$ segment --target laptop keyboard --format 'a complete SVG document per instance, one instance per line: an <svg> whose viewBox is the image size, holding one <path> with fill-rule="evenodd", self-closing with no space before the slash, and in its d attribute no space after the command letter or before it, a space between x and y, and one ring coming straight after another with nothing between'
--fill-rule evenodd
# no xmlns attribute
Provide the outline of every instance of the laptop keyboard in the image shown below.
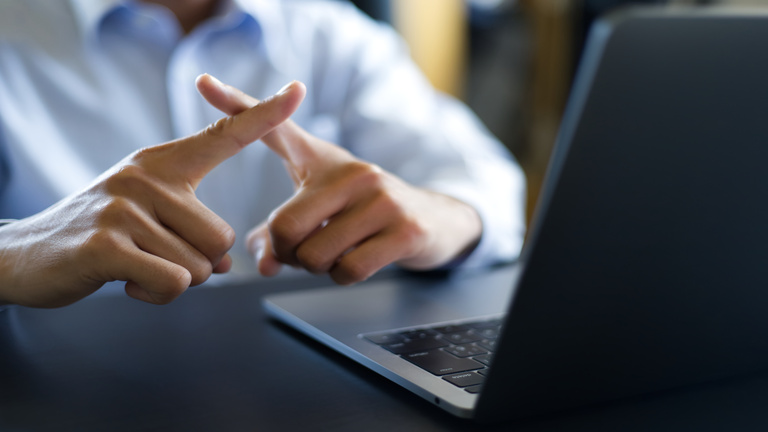
<svg viewBox="0 0 768 432"><path fill-rule="evenodd" d="M488 370L501 326L502 318L455 324L411 330L368 334L362 335L368 340L437 376L471 393L479 393Z"/></svg>

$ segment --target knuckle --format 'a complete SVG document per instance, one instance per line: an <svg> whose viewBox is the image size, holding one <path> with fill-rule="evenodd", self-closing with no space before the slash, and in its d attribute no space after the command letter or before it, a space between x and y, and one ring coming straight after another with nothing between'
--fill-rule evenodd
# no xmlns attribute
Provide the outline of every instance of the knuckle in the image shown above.
<svg viewBox="0 0 768 432"><path fill-rule="evenodd" d="M331 276L333 280L342 285L347 285L363 281L369 278L373 272L373 270L364 265L362 262L346 259L342 259L333 270Z"/></svg>
<svg viewBox="0 0 768 432"><path fill-rule="evenodd" d="M84 242L81 249L84 254L91 260L97 260L106 256L112 255L124 248L120 237L114 230L107 230L97 229L88 236Z"/></svg>
<svg viewBox="0 0 768 432"><path fill-rule="evenodd" d="M236 239L236 234L233 228L224 222L210 228L212 234L209 238L209 244L208 246L210 250L206 254L209 258L218 260L222 256L233 247Z"/></svg>
<svg viewBox="0 0 768 432"><path fill-rule="evenodd" d="M398 244L402 245L403 249L406 254L414 253L419 247L419 246L424 244L428 235L427 229L418 221L412 219L408 219L400 225L396 233L397 238L396 240Z"/></svg>
<svg viewBox="0 0 768 432"><path fill-rule="evenodd" d="M330 266L325 254L321 251L315 248L304 247L300 247L296 252L297 259L303 268L312 273L317 274L328 272L327 271Z"/></svg>
<svg viewBox="0 0 768 432"><path fill-rule="evenodd" d="M211 124L203 130L202 135L210 138L216 141L224 140L231 141L241 148L249 144L248 142L244 142L237 136L231 133L231 126L234 121L234 117L228 116L220 119Z"/></svg>
<svg viewBox="0 0 768 432"><path fill-rule="evenodd" d="M170 276L164 285L158 290L148 292L154 304L163 305L170 303L184 293L189 286L191 286L191 274L180 268L175 274L169 275Z"/></svg>
<svg viewBox="0 0 768 432"><path fill-rule="evenodd" d="M353 178L355 183L368 190L381 190L384 188L386 177L385 171L380 166L373 164L357 160L348 164L346 169L348 174Z"/></svg>
<svg viewBox="0 0 768 432"><path fill-rule="evenodd" d="M105 233L112 232L117 229L122 229L129 226L134 227L146 227L147 223L146 219L142 217L141 212L136 203L130 199L119 196L114 196L98 212L96 218L96 227Z"/></svg>
<svg viewBox="0 0 768 432"><path fill-rule="evenodd" d="M303 228L300 220L292 214L278 209L271 214L268 221L268 225L269 231L275 245L295 245L300 239L299 234Z"/></svg>
<svg viewBox="0 0 768 432"><path fill-rule="evenodd" d="M130 193L145 193L153 188L155 183L147 171L141 166L132 164L128 164L121 167L115 172L106 178L104 183L108 192L115 195L126 195Z"/></svg>
<svg viewBox="0 0 768 432"><path fill-rule="evenodd" d="M208 259L200 258L189 264L186 267L189 272L191 276L191 281L187 284L190 286L194 286L199 285L203 283L208 280L214 270L212 264Z"/></svg>
<svg viewBox="0 0 768 432"><path fill-rule="evenodd" d="M374 193L370 199L370 205L369 210L371 214L378 215L385 215L389 225L394 226L401 227L406 230L411 231L417 234L424 228L423 224L403 202L398 190L388 189L384 189Z"/></svg>
<svg viewBox="0 0 768 432"><path fill-rule="evenodd" d="M375 208L377 212L389 215L392 221L401 221L408 220L408 215L405 209L401 204L396 194L390 190L382 190L375 194Z"/></svg>
<svg viewBox="0 0 768 432"><path fill-rule="evenodd" d="M164 162L166 155L172 152L175 147L173 142L145 147L135 151L126 159L126 163L120 167L119 171L126 169L130 170L139 169L150 170L156 168L161 168L165 166Z"/></svg>
<svg viewBox="0 0 768 432"><path fill-rule="evenodd" d="M220 244L219 245L222 254L227 252L234 246L236 239L236 232L232 227L227 224L225 224L221 229L219 233Z"/></svg>
<svg viewBox="0 0 768 432"><path fill-rule="evenodd" d="M137 162L141 162L153 157L164 150L167 147L163 145L156 146L151 146L142 148L137 150L132 154L131 159Z"/></svg>
<svg viewBox="0 0 768 432"><path fill-rule="evenodd" d="M203 133L213 138L219 138L227 135L226 131L227 131L229 123L231 122L230 117L223 117L209 125L204 129Z"/></svg>
<svg viewBox="0 0 768 432"><path fill-rule="evenodd" d="M177 297L183 293L191 284L192 280L191 275L192 274L182 270L177 273L172 283L168 285L168 289L167 294L169 296L169 300Z"/></svg>

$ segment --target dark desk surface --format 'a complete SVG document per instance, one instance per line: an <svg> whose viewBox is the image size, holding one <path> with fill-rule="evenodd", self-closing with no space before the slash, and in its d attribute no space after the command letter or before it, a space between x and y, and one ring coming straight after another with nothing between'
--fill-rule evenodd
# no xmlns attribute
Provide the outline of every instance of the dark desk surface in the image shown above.
<svg viewBox="0 0 768 432"><path fill-rule="evenodd" d="M0 431L123 431L146 430L169 431L270 431L317 430L342 431L436 431L488 430L545 431L592 431L768 430L768 373L743 377L627 400L586 409L485 428L452 417L366 369L266 318L260 306L260 297L265 293L309 283L283 280L252 285L193 289L169 306L152 306L121 296L92 297L66 308L51 310L15 308L0 313Z"/></svg>

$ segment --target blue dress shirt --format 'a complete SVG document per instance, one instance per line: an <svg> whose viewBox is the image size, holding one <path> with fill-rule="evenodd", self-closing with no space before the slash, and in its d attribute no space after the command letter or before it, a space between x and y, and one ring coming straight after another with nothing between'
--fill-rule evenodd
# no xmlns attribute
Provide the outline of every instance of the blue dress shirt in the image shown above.
<svg viewBox="0 0 768 432"><path fill-rule="evenodd" d="M134 150L195 133L222 116L195 91L194 80L205 71L257 98L265 98L293 79L305 82L309 94L292 119L313 134L349 149L358 157L373 162L413 184L442 192L474 205L484 222L483 241L463 265L473 266L516 257L524 235L524 176L509 154L462 103L434 91L410 59L404 44L391 28L371 20L347 4L330 1L226 0L216 16L184 35L173 14L163 7L139 2L108 0L10 0L0 2L0 218L21 218L40 211L91 183L98 175ZM279 158L258 142L212 171L199 187L197 197L234 227L239 239L233 249L234 275L252 275L256 269L246 252L242 237L292 194L293 186Z"/></svg>

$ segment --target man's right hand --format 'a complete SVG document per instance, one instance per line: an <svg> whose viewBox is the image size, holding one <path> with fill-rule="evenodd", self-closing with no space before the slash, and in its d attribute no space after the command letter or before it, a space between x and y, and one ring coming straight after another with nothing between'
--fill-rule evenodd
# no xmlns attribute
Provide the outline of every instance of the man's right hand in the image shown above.
<svg viewBox="0 0 768 432"><path fill-rule="evenodd" d="M209 171L289 118L302 101L306 91L301 83L293 82L274 96L239 114L221 119L196 135L137 151L107 171L86 189L59 202L41 213L0 228L0 303L11 303L36 307L58 307L72 303L90 294L107 282L117 280L126 281L125 290L129 296L151 303L164 304L176 298L190 286L202 283L214 272L227 272L232 264L227 252L234 243L234 232L228 224L201 203L195 196L196 187ZM240 193L235 186L231 193Z"/></svg>

